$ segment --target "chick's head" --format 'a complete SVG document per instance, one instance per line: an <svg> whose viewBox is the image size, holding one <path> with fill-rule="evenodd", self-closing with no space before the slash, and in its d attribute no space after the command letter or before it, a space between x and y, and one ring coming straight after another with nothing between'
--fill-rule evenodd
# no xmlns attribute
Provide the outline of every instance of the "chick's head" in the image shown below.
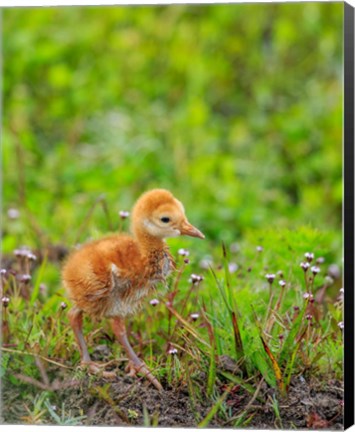
<svg viewBox="0 0 355 432"><path fill-rule="evenodd" d="M169 191L162 189L154 189L142 195L138 200L132 212L132 229L135 235L138 236L143 233L162 239L172 237L176 237L182 235L186 235L203 239L204 235L195 227L189 223L185 215L185 211L182 203L173 196Z"/></svg>

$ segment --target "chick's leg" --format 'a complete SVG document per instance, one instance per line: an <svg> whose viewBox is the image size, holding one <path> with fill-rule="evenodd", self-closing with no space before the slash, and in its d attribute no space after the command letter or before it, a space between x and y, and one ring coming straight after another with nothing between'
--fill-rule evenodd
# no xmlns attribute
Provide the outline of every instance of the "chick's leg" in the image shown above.
<svg viewBox="0 0 355 432"><path fill-rule="evenodd" d="M103 376L107 378L112 378L116 376L113 372L101 371L100 366L93 362L91 360L87 347L83 334L82 330L83 322L83 312L78 308L74 306L68 313L69 319L70 324L74 333L80 351L81 357L81 365L88 365L89 371L94 374L98 374L102 373L102 377Z"/></svg>
<svg viewBox="0 0 355 432"><path fill-rule="evenodd" d="M136 373L140 373L146 377L159 391L163 390L162 386L156 378L152 374L143 361L139 359L130 344L127 338L127 334L125 324L122 318L117 317L112 319L112 329L117 339L120 343L124 349L130 361L129 365L130 371L129 375L135 375Z"/></svg>
<svg viewBox="0 0 355 432"><path fill-rule="evenodd" d="M75 306L68 312L69 320L70 324L74 333L75 338L79 347L82 362L89 363L91 360L83 334L82 330L83 320L83 312Z"/></svg>

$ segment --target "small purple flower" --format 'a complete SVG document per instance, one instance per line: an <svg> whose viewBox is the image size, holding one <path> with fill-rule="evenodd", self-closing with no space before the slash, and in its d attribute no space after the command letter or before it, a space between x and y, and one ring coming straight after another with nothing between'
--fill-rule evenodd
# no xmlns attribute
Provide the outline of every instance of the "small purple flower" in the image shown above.
<svg viewBox="0 0 355 432"><path fill-rule="evenodd" d="M294 311L299 311L300 310L299 306L295 306L293 307Z"/></svg>
<svg viewBox="0 0 355 432"><path fill-rule="evenodd" d="M207 257L203 259L199 262L200 269L201 268L205 270L206 270L210 268L211 265L212 267L213 262L211 258L209 257Z"/></svg>
<svg viewBox="0 0 355 432"><path fill-rule="evenodd" d="M0 274L4 276L7 274L7 270L5 269L0 269Z"/></svg>
<svg viewBox="0 0 355 432"><path fill-rule="evenodd" d="M178 352L179 351L175 348L171 348L168 350L168 354L172 355L176 355Z"/></svg>
<svg viewBox="0 0 355 432"><path fill-rule="evenodd" d="M334 281L334 279L332 277L328 276L326 276L324 280L326 285L329 286L333 285Z"/></svg>
<svg viewBox="0 0 355 432"><path fill-rule="evenodd" d="M300 266L305 272L310 268L310 266L309 262L302 262L301 261Z"/></svg>
<svg viewBox="0 0 355 432"><path fill-rule="evenodd" d="M66 309L67 308L67 304L65 302L61 302L61 305L60 306L62 310Z"/></svg>
<svg viewBox="0 0 355 432"><path fill-rule="evenodd" d="M130 212L122 210L120 212L119 210L119 215L122 220L126 219L130 216Z"/></svg>
<svg viewBox="0 0 355 432"><path fill-rule="evenodd" d="M235 273L238 269L238 265L235 263L230 263L229 262L228 267L230 273Z"/></svg>
<svg viewBox="0 0 355 432"><path fill-rule="evenodd" d="M277 275L280 279L283 279L284 275L283 276L283 271L280 270L276 273Z"/></svg>
<svg viewBox="0 0 355 432"><path fill-rule="evenodd" d="M337 324L340 329L343 330L344 328L344 322L342 321Z"/></svg>
<svg viewBox="0 0 355 432"><path fill-rule="evenodd" d="M240 247L238 243L234 242L236 243L232 243L230 246L230 250L232 253L236 253L240 251Z"/></svg>
<svg viewBox="0 0 355 432"><path fill-rule="evenodd" d="M9 218L10 219L15 220L19 218L20 214L19 210L18 210L14 208L10 208L10 210L9 208L7 214Z"/></svg>
<svg viewBox="0 0 355 432"><path fill-rule="evenodd" d="M192 313L190 316L193 321L195 321L199 318L199 314L197 313Z"/></svg>
<svg viewBox="0 0 355 432"><path fill-rule="evenodd" d="M39 286L40 293L43 295L46 295L48 290L47 287L47 285L43 283L42 282Z"/></svg>
<svg viewBox="0 0 355 432"><path fill-rule="evenodd" d="M151 301L150 299L150 304L154 307L158 305L159 304L159 300L157 299L152 299Z"/></svg>
<svg viewBox="0 0 355 432"><path fill-rule="evenodd" d="M28 283L32 279L31 275L27 274L22 274L24 275L21 275L19 279L20 279L21 282Z"/></svg>
<svg viewBox="0 0 355 432"><path fill-rule="evenodd" d="M190 262L191 261L187 258L185 258L184 261L185 264L189 264Z"/></svg>
<svg viewBox="0 0 355 432"><path fill-rule="evenodd" d="M304 256L305 256L305 257L308 262L312 262L314 258L314 254L309 252L306 252Z"/></svg>
<svg viewBox="0 0 355 432"><path fill-rule="evenodd" d="M21 247L14 250L14 255L18 257L28 257L29 254L32 254L32 252L29 247L25 246L21 246Z"/></svg>
<svg viewBox="0 0 355 432"><path fill-rule="evenodd" d="M275 274L266 274L265 277L268 281L271 285L272 284L275 278Z"/></svg>
<svg viewBox="0 0 355 432"><path fill-rule="evenodd" d="M195 286L195 284L199 284L203 279L203 277L195 274L191 274L189 281L190 282L192 282Z"/></svg>
<svg viewBox="0 0 355 432"><path fill-rule="evenodd" d="M287 284L286 283L284 280L280 280L279 283L280 286L283 287Z"/></svg>
<svg viewBox="0 0 355 432"><path fill-rule="evenodd" d="M341 271L340 267L337 264L333 263L335 264L331 264L328 268L328 272L327 272L329 276L336 280L340 278L341 276Z"/></svg>
<svg viewBox="0 0 355 432"><path fill-rule="evenodd" d="M314 276L318 274L320 272L320 268L317 266L313 266L311 267L311 271L314 275Z"/></svg>
<svg viewBox="0 0 355 432"><path fill-rule="evenodd" d="M5 309L7 307L10 301L11 300L7 297L2 297L2 303Z"/></svg>
<svg viewBox="0 0 355 432"><path fill-rule="evenodd" d="M324 263L325 262L325 258L323 257L319 257L318 259L317 257L316 264L317 264L319 265Z"/></svg>
<svg viewBox="0 0 355 432"><path fill-rule="evenodd" d="M307 292L303 294L303 298L305 299L309 299L309 300L313 299L313 295L311 293Z"/></svg>
<svg viewBox="0 0 355 432"><path fill-rule="evenodd" d="M27 258L31 261L36 261L37 259L37 257L34 253L30 252L27 254Z"/></svg>
<svg viewBox="0 0 355 432"><path fill-rule="evenodd" d="M305 318L309 321L311 321L313 317L311 314L307 314Z"/></svg>
<svg viewBox="0 0 355 432"><path fill-rule="evenodd" d="M178 250L178 254L182 256L186 256L185 257L189 256L190 252L187 250L183 248L181 248Z"/></svg>
<svg viewBox="0 0 355 432"><path fill-rule="evenodd" d="M263 251L263 247L261 246L257 246L256 248L257 252L261 253Z"/></svg>
<svg viewBox="0 0 355 432"><path fill-rule="evenodd" d="M284 338L284 335L282 334L279 335L279 339L281 342Z"/></svg>

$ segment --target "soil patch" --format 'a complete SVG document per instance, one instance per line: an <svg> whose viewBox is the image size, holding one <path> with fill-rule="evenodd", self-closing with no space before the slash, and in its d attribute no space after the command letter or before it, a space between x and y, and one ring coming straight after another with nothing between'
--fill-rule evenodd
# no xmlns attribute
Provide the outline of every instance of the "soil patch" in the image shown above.
<svg viewBox="0 0 355 432"><path fill-rule="evenodd" d="M133 426L196 427L207 415L215 402L203 396L200 388L196 388L196 393L202 396L191 399L186 385L183 384L177 388L162 382L165 391L159 392L143 380L119 375L113 382L100 378L92 378L85 376L75 380L73 385L49 393L50 403L56 405L59 417L63 401L65 405L65 411L73 418L85 416L78 424L108 426ZM275 429L343 429L343 383L337 380L330 380L326 383L313 378L307 380L301 376L292 380L287 397L282 398L263 382L255 402L249 393L238 385L233 388L226 400L226 406L229 412L228 419L221 411L209 422L209 427L222 427L229 428L238 426L238 419L243 418L242 428ZM8 424L22 423L26 413L23 409L24 403L22 399L24 392L34 397L40 390L34 385L12 386L6 378L3 382L3 422ZM220 396L225 390L225 385L220 381ZM43 423L53 424L49 417L45 417Z"/></svg>

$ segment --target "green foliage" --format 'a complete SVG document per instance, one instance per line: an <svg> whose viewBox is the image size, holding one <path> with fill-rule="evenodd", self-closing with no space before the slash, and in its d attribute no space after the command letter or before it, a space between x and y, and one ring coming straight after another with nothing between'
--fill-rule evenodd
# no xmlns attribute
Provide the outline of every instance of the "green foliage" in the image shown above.
<svg viewBox="0 0 355 432"><path fill-rule="evenodd" d="M7 9L3 11L4 103L3 141L4 187L3 249L6 263L18 273L1 275L3 294L11 299L8 306L3 306L3 349L1 373L15 387L24 387L24 401L32 394L20 374L40 381L41 373L33 360L37 356L55 368L60 364L70 375L79 357L66 314L66 296L60 281L60 261L50 255L54 244L67 248L110 231L128 231L130 220L120 220L118 210L129 210L140 193L155 186L169 188L183 201L189 219L207 235L204 242L182 237L167 241L180 269L156 308L148 304L130 324L131 335L153 373L164 382L176 387L187 382L192 403L207 397L211 405L204 418L195 415L200 427L207 426L216 415L238 426L250 422L254 413L233 417L226 403L234 386L253 394L262 377L269 386L280 389L279 370L286 390L294 374L310 372L342 377L342 333L338 325L342 318L341 277L329 282L326 278L331 263L342 269L342 35L343 5L339 2L287 4L184 5ZM31 404L25 403L24 422L54 422L63 425L79 424L84 417L73 414L62 405L61 413L54 411L44 391ZM89 348L104 343L111 347L111 361L120 355L120 349L112 340L105 319L100 326L87 319L84 326ZM25 263L11 258L14 249L26 243L36 250L40 263L30 269L32 280L24 284L17 276L27 273ZM310 281L299 266L307 251L324 258L320 273ZM302 296L310 288L315 296L325 287L325 296L314 307L318 319L306 320L310 306ZM135 410L124 414L109 394L109 388L96 388L95 396L109 404L119 416L135 417ZM221 355L228 355L240 368L234 374L220 367ZM283 292L278 277L270 287L264 275L281 271L286 284ZM142 415L145 426L158 426L159 418L145 409ZM176 251L183 246L191 251L186 266ZM271 402L279 426L283 426L276 397ZM203 275L203 281L195 285L189 280L192 273ZM169 354L169 348L177 348L177 355Z"/></svg>
<svg viewBox="0 0 355 432"><path fill-rule="evenodd" d="M95 199L102 193L106 194L111 214L123 208L129 208L142 191L155 186L171 188L183 201L191 218L205 231L209 239L230 241L241 236L250 228L262 228L272 220L280 226L297 227L308 223L318 227L339 229L341 222L342 182L341 145L342 141L342 3L310 4L243 5L173 5L169 6L7 9L3 11L4 101L4 126L3 145L5 210L14 205L22 212L16 229L19 243L38 243L38 233L34 233L23 207L30 211L43 231L53 241L75 242L73 227L79 225ZM88 235L107 230L104 214L97 210L90 222ZM4 247L9 251L15 244L5 236Z"/></svg>

